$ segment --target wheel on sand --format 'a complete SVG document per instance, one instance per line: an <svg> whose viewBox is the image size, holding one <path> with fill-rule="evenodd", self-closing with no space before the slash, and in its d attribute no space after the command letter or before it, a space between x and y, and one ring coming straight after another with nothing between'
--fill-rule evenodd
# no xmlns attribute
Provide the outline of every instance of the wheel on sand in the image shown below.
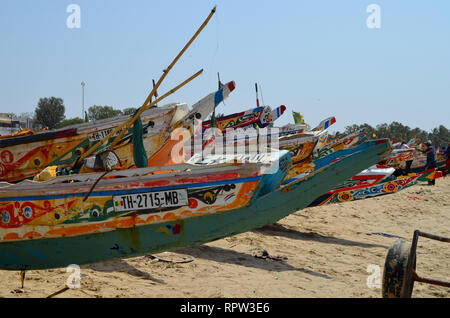
<svg viewBox="0 0 450 318"><path fill-rule="evenodd" d="M412 273L416 266L416 255L411 253L411 244L401 240L397 240L388 251L384 267L382 289L382 297L387 298L409 298L411 297L414 284L414 280L412 278Z"/></svg>

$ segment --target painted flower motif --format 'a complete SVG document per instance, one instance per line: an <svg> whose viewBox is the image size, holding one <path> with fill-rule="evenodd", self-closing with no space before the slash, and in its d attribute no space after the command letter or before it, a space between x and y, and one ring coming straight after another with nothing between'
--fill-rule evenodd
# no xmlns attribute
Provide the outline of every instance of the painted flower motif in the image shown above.
<svg viewBox="0 0 450 318"><path fill-rule="evenodd" d="M338 195L338 200L342 202L344 202L351 201L353 198L352 194L349 192L343 192Z"/></svg>
<svg viewBox="0 0 450 318"><path fill-rule="evenodd" d="M398 187L398 185L394 182L390 182L385 185L384 186L384 190L389 193L393 193L393 192L397 191Z"/></svg>
<svg viewBox="0 0 450 318"><path fill-rule="evenodd" d="M26 218L31 218L33 215L33 210L30 206L26 206L23 210L23 213Z"/></svg>
<svg viewBox="0 0 450 318"><path fill-rule="evenodd" d="M3 223L7 224L9 223L11 219L9 213L5 211L1 213L1 219Z"/></svg>

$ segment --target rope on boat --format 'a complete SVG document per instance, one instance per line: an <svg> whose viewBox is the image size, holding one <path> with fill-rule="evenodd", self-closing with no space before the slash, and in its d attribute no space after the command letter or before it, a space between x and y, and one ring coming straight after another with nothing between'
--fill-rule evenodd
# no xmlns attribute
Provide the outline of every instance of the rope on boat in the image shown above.
<svg viewBox="0 0 450 318"><path fill-rule="evenodd" d="M106 174L110 172L111 171L107 171L103 173L94 183L85 197L84 196L83 202L87 200L87 199L91 194L95 187L98 183Z"/></svg>

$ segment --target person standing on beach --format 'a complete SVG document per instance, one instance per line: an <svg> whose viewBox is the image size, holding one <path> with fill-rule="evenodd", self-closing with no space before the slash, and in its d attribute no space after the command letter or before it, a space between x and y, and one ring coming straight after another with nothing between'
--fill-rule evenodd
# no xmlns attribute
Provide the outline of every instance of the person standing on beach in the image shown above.
<svg viewBox="0 0 450 318"><path fill-rule="evenodd" d="M444 172L444 178L449 173L450 165L450 141L444 151L444 155L446 155L446 164Z"/></svg>
<svg viewBox="0 0 450 318"><path fill-rule="evenodd" d="M433 168L436 168L435 152L435 148L432 146L431 141L428 141L424 144L428 147L423 151L422 152L426 154L427 157L425 169L426 170ZM435 185L435 179L428 181L428 185Z"/></svg>

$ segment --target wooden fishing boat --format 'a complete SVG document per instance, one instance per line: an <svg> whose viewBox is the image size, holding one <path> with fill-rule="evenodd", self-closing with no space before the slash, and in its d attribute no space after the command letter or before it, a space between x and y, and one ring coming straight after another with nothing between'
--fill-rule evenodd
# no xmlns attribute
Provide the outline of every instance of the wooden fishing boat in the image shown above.
<svg viewBox="0 0 450 318"><path fill-rule="evenodd" d="M319 123L320 124L311 130L307 124L299 124L277 128L268 128L265 131L248 129L228 129L222 132L219 138L215 135L211 136L206 133L206 137L202 149L206 156L212 153L217 146L217 143L221 143L223 148L227 147L227 152L230 148L237 153L263 152L267 149L258 149L262 146L267 147L273 147L283 150L288 150L291 155L292 164L290 169L286 176L287 181L288 180L298 175L304 175L313 171L315 167L313 163L314 158L313 154L318 153L326 143L328 135L326 129L336 121L334 117L329 117ZM355 134L337 144L330 152L345 148L338 145L346 145L350 146L354 144L354 140L359 138L360 134ZM303 131L303 127L308 127L307 131ZM277 141L272 139L277 137ZM191 151L190 156L194 155Z"/></svg>
<svg viewBox="0 0 450 318"><path fill-rule="evenodd" d="M351 148L363 140L366 136L365 128L353 133L341 138L336 138L326 142L320 150L319 148L318 155L320 158L338 150Z"/></svg>
<svg viewBox="0 0 450 318"><path fill-rule="evenodd" d="M281 150L286 150L290 152L292 164L286 177L289 178L304 172L311 172L310 164L313 160L313 152L316 148L325 132L321 131L316 131L288 134L280 137L278 129L273 134L270 128L265 131L249 129L245 130L241 129L231 129L219 137L216 135L212 136L208 135L208 132L204 135L205 139L202 146L202 153L197 155L192 151L186 157L186 161L198 161L198 156L205 158L210 156L217 151L220 153L245 154L256 154Z"/></svg>
<svg viewBox="0 0 450 318"><path fill-rule="evenodd" d="M158 145L158 149L153 154L149 154L147 162L147 166L167 166L184 162L184 157L179 160L175 160L172 153L174 148L180 141L173 136L175 129L179 129L189 131L190 134L202 134L200 124L199 130L195 131L196 128L195 121L202 122L224 99L228 97L231 92L235 89L235 82L232 81L226 84L220 84L220 89L214 93L208 95L194 105L192 111L186 115L183 119L178 121L169 131L162 145Z"/></svg>
<svg viewBox="0 0 450 318"><path fill-rule="evenodd" d="M350 155L363 151L368 148L372 147L380 143L387 143L386 139L378 139L376 140L371 140L364 142L357 146L350 148L343 149L335 151L325 156L321 157L313 157L302 164L304 165L299 165L296 171L290 171L286 176L285 180L283 180L283 184L291 182L300 178L302 178L313 172L321 169ZM391 151L390 144L385 151L380 155L381 158L385 157ZM363 170L367 168L367 166L363 168Z"/></svg>
<svg viewBox="0 0 450 318"><path fill-rule="evenodd" d="M415 184L419 181L428 181L436 178L436 173L434 169L430 169L419 173L410 173L406 175L394 175L395 169L387 167L379 168L376 167L367 169L353 177L348 181L314 200L309 206L316 206L333 203L340 203L345 202L394 193L409 187Z"/></svg>
<svg viewBox="0 0 450 318"><path fill-rule="evenodd" d="M286 125L282 127L268 128L262 134L254 130L254 134L248 133L255 124L260 128L265 128L269 124L273 123L285 110L285 106L283 105L271 112L270 120L261 121L259 113L253 110L253 117L249 120L236 120L236 118L244 118L240 115L245 114L249 116L252 112L248 111L217 118L217 123L227 123L229 119L234 119L233 124L228 128L222 129L227 125L217 125L222 134L219 139L223 146L228 146L233 145L237 147L247 146L248 147L257 144L260 138L267 140L267 144L271 143L272 138L278 138L277 144L281 149L290 151L293 156L298 155L298 158L293 158L293 163L298 162L308 156L310 152L306 154L305 148L312 148L318 151L326 142L327 136L326 129L336 121L333 116L324 120L316 127L311 130L307 124ZM203 139L203 149L215 146L215 141L217 136L210 136L206 133ZM210 128L210 120L202 127L205 129ZM311 143L306 147L305 143Z"/></svg>
<svg viewBox="0 0 450 318"><path fill-rule="evenodd" d="M348 154L350 152L340 152L337 156L332 154L344 149L351 149L365 137L364 129L362 130L339 139L334 139L331 141L327 141L328 134L322 127L328 127L327 122L331 123L335 123L334 116L321 122L316 128L309 132L293 134L290 138L298 142L290 145L289 140L285 145L280 148L289 150L296 159L292 159L294 163L285 180L289 180L298 176L300 177L321 167L330 162L325 160L317 160L331 155L328 159L336 160L339 156ZM280 147L283 142L284 138L280 138ZM350 153L357 150L355 147Z"/></svg>
<svg viewBox="0 0 450 318"><path fill-rule="evenodd" d="M177 141L172 140L171 135L174 130L178 128L184 128L192 130L195 120L201 121L205 119L220 103L224 101L235 88L235 82L231 81L222 85L220 89L206 96L192 106L192 110L186 114L180 119L175 122L160 134L160 138L155 141L155 138L149 138L144 135L142 147L146 150L147 162L146 166L164 166L174 164L171 157L172 149ZM135 146L131 138L126 142L120 142L117 146L112 148L122 163L120 167L116 165L116 168L126 168L135 167L134 162L135 160L133 150Z"/></svg>
<svg viewBox="0 0 450 318"><path fill-rule="evenodd" d="M2 215L0 226L0 269L21 270L41 269L66 266L70 264L83 264L161 252L204 243L273 223L295 211L304 208L318 196L346 180L356 173L380 160L380 154L390 147L385 141L372 144L363 151L357 152L318 170L313 174L283 186L278 186L290 167L290 155L284 152L274 160L263 162L198 166L192 165L171 166L169 171L161 171L168 168L145 168L111 172L106 176L98 174L87 174L59 177L50 181L39 183L27 181L17 184L4 184L0 193L0 208Z"/></svg>
<svg viewBox="0 0 450 318"><path fill-rule="evenodd" d="M115 118L76 125L60 130L45 132L37 134L10 138L0 140L0 181L13 182L25 179L36 175L48 166L71 167L80 156L110 133L114 129L125 122L130 116L120 116ZM186 104L170 104L165 106L152 108L142 113L141 118L142 123L143 147L149 157L157 153L170 136L171 132L182 124L193 120L206 118L218 104L228 97L234 89L235 85L233 81L226 84L219 90L208 95L192 106L191 111ZM134 166L133 149L133 128L129 128L117 145L111 149L119 159L116 168L126 169ZM110 138L95 152L99 153L108 149L113 138ZM79 173L91 172L93 170L83 166Z"/></svg>
<svg viewBox="0 0 450 318"><path fill-rule="evenodd" d="M387 156L378 164L389 166L401 171L405 174L410 173L423 173L426 169L427 159L425 154L424 154L415 147L410 147L406 148L398 148L393 150L392 153ZM436 169L438 170L444 168L446 159L443 153L436 153ZM434 173L434 174L429 175L428 179L430 180L439 178L442 175Z"/></svg>
<svg viewBox="0 0 450 318"><path fill-rule="evenodd" d="M13 182L32 177L50 165L55 166L71 168L76 172L86 172L97 169L95 165L91 168L83 167L84 171L80 170L80 166L89 155L103 154L107 151L114 152L121 168L129 168L135 163L129 155L133 153L131 139L140 139L134 146L143 154L147 151L153 154L165 141L172 125L181 125L180 120L185 115L190 117L208 115L204 111L215 107L220 101L214 101L211 107L211 98L205 98L209 105L201 104L186 115L186 107L183 114L177 113L178 108L163 107L155 108L156 104L182 87L201 74L204 70L201 70L168 92L152 101L160 85L172 68L208 23L216 11L215 6L202 24L184 47L164 71L143 104L132 117L122 117L112 120L106 120L99 123L84 124L59 130L28 135L16 136L0 139L0 181ZM224 87L220 87L218 92L212 96L221 99L226 98L226 90L232 91L235 87L227 85ZM143 155L140 159L139 166L144 164ZM145 134L147 138L138 138Z"/></svg>
<svg viewBox="0 0 450 318"><path fill-rule="evenodd" d="M403 148L399 149L393 149L390 155L385 158L378 164L383 165L384 165L395 168L396 169L404 169L407 161L413 161L415 156L415 148Z"/></svg>
<svg viewBox="0 0 450 318"><path fill-rule="evenodd" d="M108 120L104 120L76 125L62 129L38 133L30 135L0 139L0 181L13 182L34 176L48 166L53 165L63 166L73 164L77 158L93 145L126 120L129 116L121 116ZM183 117L188 111L187 104L173 104L162 107L150 109L143 114L142 118L144 134L155 143L160 143L161 134L167 130L174 119ZM124 137L128 138L133 134L129 130Z"/></svg>
<svg viewBox="0 0 450 318"><path fill-rule="evenodd" d="M401 144L394 145L395 149L385 154L383 159L375 166L365 170L350 179L346 182L316 199L310 206L314 206L332 203L337 203L344 202L382 195L394 193L411 186L420 181L430 181L440 178L441 174L434 169L425 169L426 161L426 157L415 149L408 146L403 148Z"/></svg>
<svg viewBox="0 0 450 318"><path fill-rule="evenodd" d="M259 107L242 112L216 118L215 120L216 126L220 131L224 131L228 129L234 129L239 128L252 127L256 126L260 128L266 127L277 119L283 114L286 109L285 105L282 105L273 110L268 106L263 107ZM202 125L203 131L211 127L211 120L203 121Z"/></svg>
<svg viewBox="0 0 450 318"><path fill-rule="evenodd" d="M436 161L437 169L444 170L446 169L446 164L447 156L444 152L444 150L442 150L442 151L436 154Z"/></svg>

